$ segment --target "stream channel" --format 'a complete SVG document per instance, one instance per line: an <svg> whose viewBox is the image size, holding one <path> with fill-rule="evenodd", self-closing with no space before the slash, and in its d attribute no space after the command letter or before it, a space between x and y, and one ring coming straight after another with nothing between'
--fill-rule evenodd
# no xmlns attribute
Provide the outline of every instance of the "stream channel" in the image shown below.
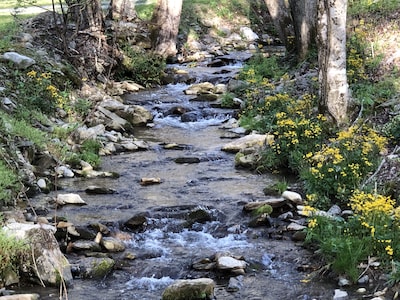
<svg viewBox="0 0 400 300"><path fill-rule="evenodd" d="M250 229L247 225L251 217L243 213L243 204L266 199L262 189L268 184L278 179L271 174L256 174L249 171L235 168L233 154L220 151L223 145L232 140L223 138L227 131L223 126L235 111L212 107L209 102L191 101L192 96L185 95L183 91L189 87L185 84L177 83L129 95L125 100L129 104L138 104L150 109L155 117L152 126L136 129L135 137L150 144L149 150L103 157L102 170L118 172L121 176L115 179L103 178L85 179L81 178L63 179L58 183L63 187L62 193L79 193L86 202L86 206L64 206L56 212L58 216L63 216L76 225L100 222L118 231L121 223L138 214L146 213L148 226L139 232L122 232L127 250L135 254L136 259L127 261L102 280L75 279L73 285L68 290L68 299L120 299L160 299L164 289L176 279L185 279L208 277L216 280L215 299L272 299L332 299L334 286L319 282L302 282L308 272L298 271L298 266L306 264L311 254L289 239L274 239L269 237L266 227ZM240 280L241 288L235 292L226 291L231 275L212 271L199 271L191 268L192 262L222 252L236 256L243 256L247 263L246 273ZM198 82L226 83L241 69L240 54L237 62L231 54L231 64L219 67L175 65L180 69L184 69ZM206 222L185 226L185 216L197 206L207 210L212 218ZM181 116L167 113L177 107L182 107L195 113L198 119L182 123ZM85 190L90 184L114 189L117 193L109 195L95 195L85 194ZM58 289L40 288L41 299L58 299ZM145 177L161 179L161 183L143 186L139 183ZM198 157L198 163L175 163L178 157ZM175 143L181 146L173 149L165 149L165 144ZM39 197L32 200L35 206L43 205Z"/></svg>

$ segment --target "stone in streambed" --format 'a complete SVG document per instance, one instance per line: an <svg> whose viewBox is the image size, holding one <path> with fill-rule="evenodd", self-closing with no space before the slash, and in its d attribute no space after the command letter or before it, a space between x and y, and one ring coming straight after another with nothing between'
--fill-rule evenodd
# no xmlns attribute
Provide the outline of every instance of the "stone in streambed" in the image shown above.
<svg viewBox="0 0 400 300"><path fill-rule="evenodd" d="M116 193L116 190L109 188L98 186L88 186L85 190L86 193L89 194L111 194Z"/></svg>
<svg viewBox="0 0 400 300"><path fill-rule="evenodd" d="M110 273L113 269L115 262L113 259L106 257L101 258L93 257L84 257L79 260L75 265L75 269L79 272L78 276L82 278L102 278Z"/></svg>
<svg viewBox="0 0 400 300"><path fill-rule="evenodd" d="M70 193L66 194L61 194L57 195L56 202L59 205L71 204L80 205L86 205L86 202L77 194Z"/></svg>
<svg viewBox="0 0 400 300"><path fill-rule="evenodd" d="M121 252L125 250L125 246L123 242L115 238L111 237L103 237L101 241L101 244L107 251L112 252Z"/></svg>
<svg viewBox="0 0 400 300"><path fill-rule="evenodd" d="M198 278L200 279L184 280L178 280L176 281L165 289L162 295L162 300L189 300L210 299L214 299L214 292L215 284L213 280L208 278Z"/></svg>
<svg viewBox="0 0 400 300"><path fill-rule="evenodd" d="M179 157L175 159L175 163L182 164L189 164L200 163L200 159L197 157Z"/></svg>

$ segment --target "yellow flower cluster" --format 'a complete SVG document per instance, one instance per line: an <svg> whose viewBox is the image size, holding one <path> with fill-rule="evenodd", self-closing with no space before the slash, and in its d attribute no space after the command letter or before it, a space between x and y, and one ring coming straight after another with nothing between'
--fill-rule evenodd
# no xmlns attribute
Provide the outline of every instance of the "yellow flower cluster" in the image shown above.
<svg viewBox="0 0 400 300"><path fill-rule="evenodd" d="M350 206L354 213L361 216L365 218L365 220L370 220L375 214L381 213L387 215L391 215L394 213L394 209L395 201L390 198L390 197L377 194L366 193L361 191L355 191L350 199Z"/></svg>
<svg viewBox="0 0 400 300"><path fill-rule="evenodd" d="M308 228L312 229L315 228L318 224L317 219L313 218L314 219L310 219L308 223Z"/></svg>
<svg viewBox="0 0 400 300"><path fill-rule="evenodd" d="M36 82L40 88L39 88L38 92L42 93L46 93L47 92L49 97L58 105L56 106L63 108L67 102L64 98L60 93L59 89L51 83L52 74L49 72L45 72L38 74L36 70L32 70L27 73L28 77Z"/></svg>

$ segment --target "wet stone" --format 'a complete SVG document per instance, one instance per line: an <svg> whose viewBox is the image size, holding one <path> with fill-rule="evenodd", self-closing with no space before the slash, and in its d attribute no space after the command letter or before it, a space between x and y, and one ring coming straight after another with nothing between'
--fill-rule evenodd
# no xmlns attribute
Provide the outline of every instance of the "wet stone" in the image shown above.
<svg viewBox="0 0 400 300"><path fill-rule="evenodd" d="M240 275L236 277L231 277L228 284L227 289L228 292L236 292L240 290L243 286L243 281L244 277L241 275Z"/></svg>
<svg viewBox="0 0 400 300"><path fill-rule="evenodd" d="M101 249L100 245L93 241L82 240L78 240L74 242L73 241L72 247L74 250L81 251L87 250L92 251L101 251Z"/></svg>
<svg viewBox="0 0 400 300"><path fill-rule="evenodd" d="M147 226L147 216L146 218L145 214L139 214L137 215L132 217L127 221L124 224L124 226L131 230L135 232L141 232L145 230Z"/></svg>
<svg viewBox="0 0 400 300"><path fill-rule="evenodd" d="M116 193L116 190L115 190L111 188L104 187L98 186L88 186L85 190L86 193L89 194L111 194Z"/></svg>
<svg viewBox="0 0 400 300"><path fill-rule="evenodd" d="M102 241L101 239L101 244L107 251L112 252L121 252L125 250L125 246L123 242L115 238L111 237L103 237Z"/></svg>
<svg viewBox="0 0 400 300"><path fill-rule="evenodd" d="M179 157L175 159L175 163L182 164L189 164L200 163L200 159L197 157Z"/></svg>

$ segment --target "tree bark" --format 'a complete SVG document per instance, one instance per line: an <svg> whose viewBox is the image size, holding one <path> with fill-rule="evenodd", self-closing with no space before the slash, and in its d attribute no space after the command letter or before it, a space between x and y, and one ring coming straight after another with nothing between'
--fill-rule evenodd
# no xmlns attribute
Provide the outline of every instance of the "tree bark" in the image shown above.
<svg viewBox="0 0 400 300"><path fill-rule="evenodd" d="M127 22L134 20L136 17L136 13L131 1L127 0L111 0L109 14L110 19L115 20L117 20Z"/></svg>
<svg viewBox="0 0 400 300"><path fill-rule="evenodd" d="M290 7L292 19L293 21L295 45L296 53L298 60L304 60L309 52L311 45L315 44L316 40L317 10L317 0L289 0Z"/></svg>
<svg viewBox="0 0 400 300"><path fill-rule="evenodd" d="M68 15L69 19L75 23L78 30L88 30L91 32L98 32L96 33L104 32L104 22L102 10L101 5L101 0L66 0L66 4L68 5Z"/></svg>
<svg viewBox="0 0 400 300"><path fill-rule="evenodd" d="M152 41L152 48L154 52L161 55L166 58L175 56L177 53L177 49L176 45L178 33L183 0L158 0L153 16L152 22L153 28L151 35Z"/></svg>
<svg viewBox="0 0 400 300"><path fill-rule="evenodd" d="M293 39L294 35L293 21L291 16L290 9L288 1L284 0L264 0L273 21L275 28L277 31L279 38L285 47L288 52L292 52L295 48L295 44Z"/></svg>
<svg viewBox="0 0 400 300"><path fill-rule="evenodd" d="M320 97L320 111L333 118L337 125L340 126L347 124L347 110L349 99L349 90L346 71L346 26L347 0L319 0L318 7L318 55L319 69Z"/></svg>

